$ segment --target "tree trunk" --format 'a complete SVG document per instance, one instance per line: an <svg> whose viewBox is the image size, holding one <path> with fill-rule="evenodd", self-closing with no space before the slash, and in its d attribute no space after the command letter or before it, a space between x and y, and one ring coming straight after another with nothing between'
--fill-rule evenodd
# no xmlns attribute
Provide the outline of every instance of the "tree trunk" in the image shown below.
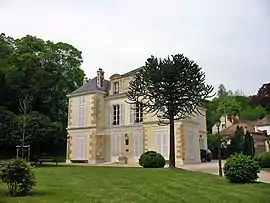
<svg viewBox="0 0 270 203"><path fill-rule="evenodd" d="M169 161L169 167L171 168L175 168L175 138L174 123L174 117L171 117L170 120L170 146Z"/></svg>

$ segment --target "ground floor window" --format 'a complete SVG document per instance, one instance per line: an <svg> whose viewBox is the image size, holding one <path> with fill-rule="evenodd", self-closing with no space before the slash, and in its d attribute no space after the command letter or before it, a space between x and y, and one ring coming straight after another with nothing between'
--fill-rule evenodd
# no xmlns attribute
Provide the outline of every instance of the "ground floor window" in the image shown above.
<svg viewBox="0 0 270 203"><path fill-rule="evenodd" d="M135 132L134 135L134 156L139 158L143 151L142 144L142 136L141 132Z"/></svg>
<svg viewBox="0 0 270 203"><path fill-rule="evenodd" d="M163 131L160 131L158 132L157 133L156 139L157 143L157 152L160 153L167 161L169 158L169 140L168 133L167 131L161 132Z"/></svg>
<svg viewBox="0 0 270 203"><path fill-rule="evenodd" d="M195 151L195 138L194 134L190 134L188 137L188 144L189 148L188 146L189 152L189 157L190 159L194 159L195 154L194 149Z"/></svg>
<svg viewBox="0 0 270 203"><path fill-rule="evenodd" d="M85 145L85 136L78 136L75 138L76 142L76 154L75 152L76 156L75 159L80 160L86 160Z"/></svg>

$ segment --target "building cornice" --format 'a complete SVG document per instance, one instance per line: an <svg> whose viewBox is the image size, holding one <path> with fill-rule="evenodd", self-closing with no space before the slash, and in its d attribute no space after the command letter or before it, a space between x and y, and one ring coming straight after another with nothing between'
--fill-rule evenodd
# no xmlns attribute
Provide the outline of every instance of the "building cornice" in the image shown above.
<svg viewBox="0 0 270 203"><path fill-rule="evenodd" d="M124 93L121 93L109 95L104 98L105 100L118 99L127 97L126 92L122 92Z"/></svg>
<svg viewBox="0 0 270 203"><path fill-rule="evenodd" d="M87 92L83 92L70 94L66 95L68 98L76 97L81 96L95 94L99 93L104 94L105 94L106 96L107 92L96 90L95 91Z"/></svg>
<svg viewBox="0 0 270 203"><path fill-rule="evenodd" d="M73 126L75 127L69 127L65 129L68 130L68 131L71 130L78 130L91 129L96 128L96 125L92 125L90 126L83 126L77 127Z"/></svg>

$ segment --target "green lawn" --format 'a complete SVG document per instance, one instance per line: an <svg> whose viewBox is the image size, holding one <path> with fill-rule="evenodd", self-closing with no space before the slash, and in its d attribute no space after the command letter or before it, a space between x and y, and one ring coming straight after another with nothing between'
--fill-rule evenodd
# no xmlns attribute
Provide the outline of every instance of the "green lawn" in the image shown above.
<svg viewBox="0 0 270 203"><path fill-rule="evenodd" d="M226 202L239 203L246 203L250 202L255 203L270 203L270 184L257 183L241 185L231 184L217 176L184 171L180 170L156 169L128 168L96 167L81 167L77 166L69 167L58 167L44 167L35 169L38 183L35 189L35 194L30 197L23 197L11 198L6 195L6 186L0 183L0 203L16 203L20 202L31 203L64 203L68 202L85 203L96 202L111 203L115 202L120 203L143 203L147 202L160 203L165 203L169 202L178 203L182 203L186 202L193 203L209 203L213 202L218 203Z"/></svg>

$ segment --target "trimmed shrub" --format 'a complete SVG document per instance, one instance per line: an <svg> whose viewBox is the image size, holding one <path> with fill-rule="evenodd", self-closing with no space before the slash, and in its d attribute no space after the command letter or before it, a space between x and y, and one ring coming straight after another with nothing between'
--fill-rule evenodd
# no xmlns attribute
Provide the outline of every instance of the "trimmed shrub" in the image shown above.
<svg viewBox="0 0 270 203"><path fill-rule="evenodd" d="M256 158L256 159L261 167L262 168L270 168L270 152L265 152L261 154L257 157Z"/></svg>
<svg viewBox="0 0 270 203"><path fill-rule="evenodd" d="M260 155L258 155L254 157L254 161L256 161L259 165L261 168L261 162Z"/></svg>
<svg viewBox="0 0 270 203"><path fill-rule="evenodd" d="M142 166L144 168L163 168L165 165L165 158L160 154L154 151L147 151L140 156L139 161L140 166Z"/></svg>
<svg viewBox="0 0 270 203"><path fill-rule="evenodd" d="M249 183L254 181L258 179L258 174L260 171L260 167L257 161L256 161L249 156L246 156L242 154L235 154L230 157L226 162L224 166L224 172L226 179L233 183Z"/></svg>
<svg viewBox="0 0 270 203"><path fill-rule="evenodd" d="M12 196L16 196L20 195L25 196L30 194L34 185L35 185L35 176L30 165L25 161L23 160L18 159L14 160L11 160L1 167L0 172L0 179L2 182L7 184L8 190L10 195Z"/></svg>

